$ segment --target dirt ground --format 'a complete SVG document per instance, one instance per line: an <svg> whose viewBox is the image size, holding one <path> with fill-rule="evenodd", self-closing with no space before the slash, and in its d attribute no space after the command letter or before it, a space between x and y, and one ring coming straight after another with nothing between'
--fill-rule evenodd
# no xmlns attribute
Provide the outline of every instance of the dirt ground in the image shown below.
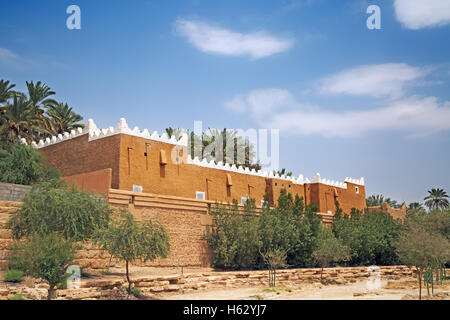
<svg viewBox="0 0 450 320"><path fill-rule="evenodd" d="M326 285L319 283L305 283L300 285L288 286L281 285L274 288L263 287L243 288L218 289L186 294L179 294L163 295L159 296L160 299L175 300L403 300L418 299L418 281L414 278L404 278L400 280L382 280L379 288L368 288L367 281L350 282L344 285ZM428 298L426 288L422 288L422 299L450 300L450 280L446 280L442 286L435 286L434 291L434 295Z"/></svg>
<svg viewBox="0 0 450 320"><path fill-rule="evenodd" d="M331 284L309 281L279 285L275 288L270 288L266 286L230 288L219 288L202 290L186 293L161 293L142 297L142 299L183 300L407 300L419 298L418 282L417 278L409 277L398 279L384 279L374 285L365 280L356 281L352 280L344 284ZM211 268L143 268L135 267L130 270L131 278L152 275L174 275L194 273L209 273L215 270ZM435 286L433 295L428 297L426 287L422 287L422 299L450 300L450 280L445 280L443 285ZM112 268L105 272L106 270L89 271L88 279L123 279L125 275L123 268ZM110 297L110 299L137 299L125 294L124 296ZM4 272L0 272L0 277L2 280Z"/></svg>

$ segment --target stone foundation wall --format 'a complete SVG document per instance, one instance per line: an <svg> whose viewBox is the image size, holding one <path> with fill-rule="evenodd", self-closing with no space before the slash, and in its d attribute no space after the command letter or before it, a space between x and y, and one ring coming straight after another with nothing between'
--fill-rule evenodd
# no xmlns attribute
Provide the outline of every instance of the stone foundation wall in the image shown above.
<svg viewBox="0 0 450 320"><path fill-rule="evenodd" d="M15 184L3 183L0 182L0 201L12 201L17 202L22 201L26 193L28 193L31 188L31 186L19 185Z"/></svg>
<svg viewBox="0 0 450 320"><path fill-rule="evenodd" d="M213 272L178 275L138 277L132 279L133 285L138 288L142 294L147 295L174 293L186 293L215 288L228 288L262 286L268 286L268 270L260 271ZM96 299L113 296L120 288L128 286L125 279L110 279L95 280L83 280L79 289L57 290L58 299L76 300L81 299ZM361 280L369 278L370 274L367 267L350 267L348 268L324 268L322 278L326 281L333 281L337 284L344 284L348 281L355 280ZM298 285L307 281L320 281L321 268L312 269L293 269L277 271L277 285ZM29 286L23 285L8 285L0 288L0 300L6 299L11 295L17 293L25 293L29 299L46 299L48 286L43 283ZM381 266L380 271L381 279L392 278L401 278L415 275L415 269L411 269L405 266Z"/></svg>

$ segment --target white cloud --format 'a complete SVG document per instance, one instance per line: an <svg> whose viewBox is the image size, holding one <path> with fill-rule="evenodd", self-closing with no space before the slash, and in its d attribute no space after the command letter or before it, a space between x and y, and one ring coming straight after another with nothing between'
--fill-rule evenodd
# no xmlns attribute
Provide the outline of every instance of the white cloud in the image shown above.
<svg viewBox="0 0 450 320"><path fill-rule="evenodd" d="M6 66L10 66L15 67L19 66L22 59L16 54L13 52L5 48L0 48L0 64Z"/></svg>
<svg viewBox="0 0 450 320"><path fill-rule="evenodd" d="M363 95L367 95L375 97L398 97L402 96L404 87L410 82L426 75L427 71L419 68L410 66L404 63L390 63L384 64L362 66L344 71L326 78L320 81L320 93L344 94Z"/></svg>
<svg viewBox="0 0 450 320"><path fill-rule="evenodd" d="M249 55L252 59L257 59L265 57L288 50L293 45L293 41L289 39L284 39L269 35L263 32L249 33L239 33L198 21L182 19L177 19L175 25L177 32L186 37L193 46L202 51L208 53L235 56Z"/></svg>
<svg viewBox="0 0 450 320"><path fill-rule="evenodd" d="M411 97L392 102L386 106L369 110L345 111L337 112L310 106L297 102L286 89L270 89L253 91L246 95L242 95L238 98L240 111L246 111L259 125L270 128L278 128L293 134L306 135L317 134L327 137L351 137L360 135L371 131L396 130L412 135L426 135L445 130L450 130L450 102L439 102L437 98L433 97L422 98L418 97Z"/></svg>
<svg viewBox="0 0 450 320"><path fill-rule="evenodd" d="M441 26L450 24L450 0L394 0L394 6L397 18L406 28L415 30L423 28Z"/></svg>

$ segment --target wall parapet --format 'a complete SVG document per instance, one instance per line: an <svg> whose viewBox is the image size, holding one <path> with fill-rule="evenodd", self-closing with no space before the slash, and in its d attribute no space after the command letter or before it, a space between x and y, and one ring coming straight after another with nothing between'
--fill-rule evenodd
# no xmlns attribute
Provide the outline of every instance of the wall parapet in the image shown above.
<svg viewBox="0 0 450 320"><path fill-rule="evenodd" d="M66 132L62 134L41 140L37 143L33 141L30 146L39 149L71 139L88 134L88 141L92 141L120 134L129 135L160 142L187 147L189 139L188 134L185 132L179 140L174 136L169 137L166 132L160 135L155 130L151 135L148 129L141 130L136 125L132 130L128 125L125 118L121 118L116 126L103 129L98 128L93 119L89 119L84 129L79 128L70 132ZM269 170L258 170L246 168L242 166L238 166L220 161L216 163L213 159L209 161L205 158L201 160L197 157L193 159L188 155L185 160L187 164L227 171L269 178L279 179L289 181L295 184L301 185L313 183L319 183L344 189L348 188L346 182L364 186L365 185L364 178L357 179L346 177L344 182L323 178L318 174L312 179L305 178L302 173L297 177L275 174ZM22 143L26 144L26 139L21 139Z"/></svg>

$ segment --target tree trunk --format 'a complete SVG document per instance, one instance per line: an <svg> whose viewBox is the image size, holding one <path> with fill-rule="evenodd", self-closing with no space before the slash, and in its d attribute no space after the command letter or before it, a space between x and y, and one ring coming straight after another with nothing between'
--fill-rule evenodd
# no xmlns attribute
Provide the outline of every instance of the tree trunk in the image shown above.
<svg viewBox="0 0 450 320"><path fill-rule="evenodd" d="M419 300L421 300L421 290L422 284L421 273L421 269L418 269L419 286Z"/></svg>
<svg viewBox="0 0 450 320"><path fill-rule="evenodd" d="M321 267L320 280L322 283L322 277L323 279L322 275L323 277L323 272L324 266L322 265Z"/></svg>
<svg viewBox="0 0 450 320"><path fill-rule="evenodd" d="M55 286L50 286L48 291L48 295L47 300L52 300L54 292L55 292L54 287Z"/></svg>
<svg viewBox="0 0 450 320"><path fill-rule="evenodd" d="M126 276L128 283L128 293L131 293L131 282L129 276L129 263L130 262L126 261Z"/></svg>

